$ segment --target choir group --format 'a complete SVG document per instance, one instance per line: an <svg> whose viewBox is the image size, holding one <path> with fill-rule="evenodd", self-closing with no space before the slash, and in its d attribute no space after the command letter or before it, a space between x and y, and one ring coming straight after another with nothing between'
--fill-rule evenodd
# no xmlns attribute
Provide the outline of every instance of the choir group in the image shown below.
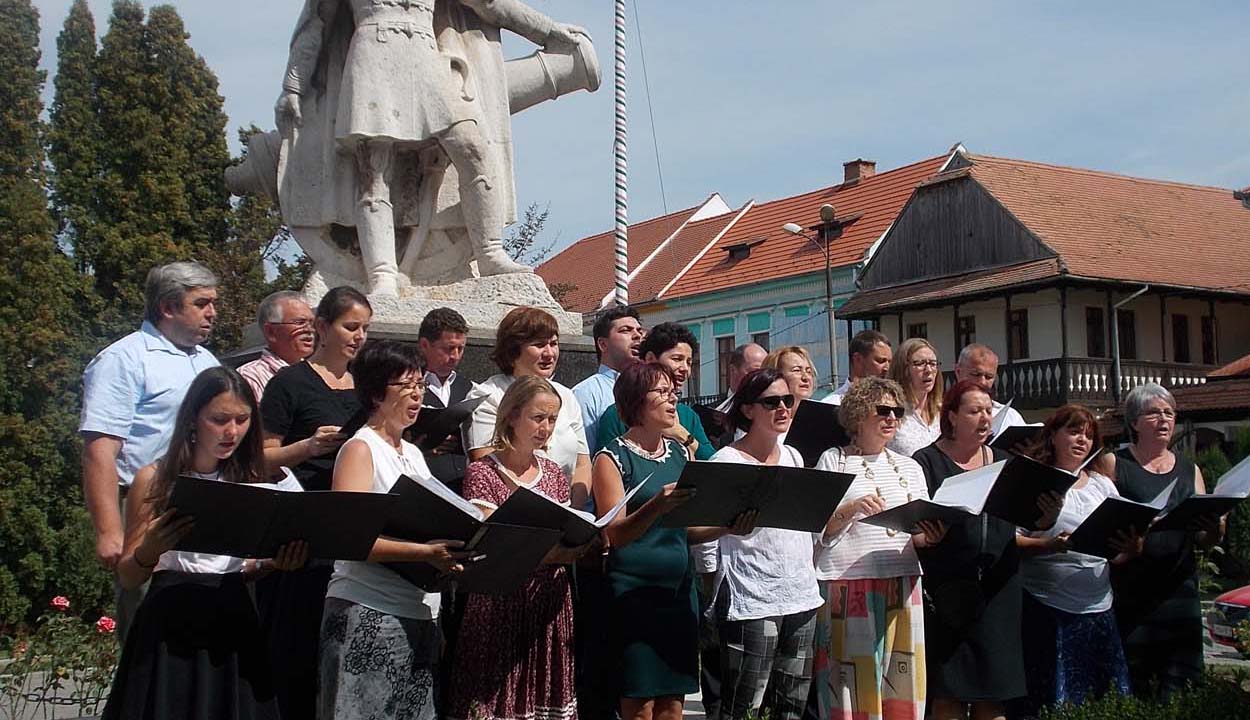
<svg viewBox="0 0 1250 720"><path fill-rule="evenodd" d="M368 338L372 312L368 298L347 286L331 289L313 310L294 292L266 297L256 315L267 346L259 359L232 371L203 347L217 313L217 277L196 263L173 263L150 271L143 326L99 353L84 373L84 488L102 562L116 573L123 652L104 718L512 719L679 720L686 697L700 691L708 717L838 720L1031 717L1045 707L1113 692L1166 696L1201 676L1203 659L1194 549L1219 542L1223 519L1210 514L1176 530L1117 530L1104 556L1073 551L1071 534L1110 497L1149 503L1166 493L1166 510L1207 489L1194 463L1171 451L1177 408L1167 389L1150 384L1132 390L1123 410L1130 443L1104 450L1096 416L1078 404L1060 407L1013 449L991 445L997 430L1025 422L993 397L998 360L983 344L961 350L952 386L944 389L939 358L930 342L911 338L894 350L882 334L865 330L850 341L851 378L826 398L812 401L817 375L805 348L742 346L729 361L730 397L715 412L678 402L700 348L686 327L668 322L645 330L632 308L610 308L593 325L599 371L571 389L553 380L561 356L557 321L540 308L516 307L500 323L491 357L499 373L471 380L458 372L468 333L463 317L445 307L428 313L415 344ZM442 484L486 521L522 490L608 519L590 541L554 542L523 582L505 592L466 592L456 583L486 558L462 539L377 536L365 558L333 561L313 556L305 538L292 538L269 557L242 558L178 549L191 532L232 524L232 517L182 514L171 500L185 477L305 492L390 493L400 477ZM785 442L801 403L831 402L849 442L822 449L814 469L850 485L814 532L765 526L758 508L746 507L722 525L681 527L664 519L697 494L679 481L691 461L802 469L805 457ZM1028 528L989 512L922 520L903 530L867 521L880 513L938 495L947 481L1011 458L1014 452L1071 474L1068 490L1037 494ZM422 411L472 409L458 432L415 434ZM439 582L419 585L398 567L426 567Z"/></svg>

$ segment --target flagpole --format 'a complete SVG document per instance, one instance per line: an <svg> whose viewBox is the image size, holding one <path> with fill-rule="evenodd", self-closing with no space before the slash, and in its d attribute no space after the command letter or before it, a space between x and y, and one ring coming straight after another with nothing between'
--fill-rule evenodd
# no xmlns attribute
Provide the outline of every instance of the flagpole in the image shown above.
<svg viewBox="0 0 1250 720"><path fill-rule="evenodd" d="M614 80L615 102L615 137L614 141L615 185L615 281L614 302L619 305L628 305L628 207L626 66L626 29L625 0L615 0L615 63Z"/></svg>

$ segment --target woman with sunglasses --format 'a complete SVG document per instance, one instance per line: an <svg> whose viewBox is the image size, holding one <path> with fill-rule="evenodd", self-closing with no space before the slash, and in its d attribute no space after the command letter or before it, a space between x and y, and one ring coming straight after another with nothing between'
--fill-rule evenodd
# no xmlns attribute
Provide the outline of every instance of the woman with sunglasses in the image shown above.
<svg viewBox="0 0 1250 720"><path fill-rule="evenodd" d="M999 720L1005 716L1006 702L1026 694L1024 661L1021 646L1021 611L1022 595L1015 525L984 513L953 524L941 542L918 551L924 572L927 687L931 720L961 720L970 714L974 720ZM1008 458L1007 452L987 446L993 418L992 399L975 380L962 380L949 389L942 401L941 438L911 456L923 469L931 496L950 478ZM1063 494L1055 493L1039 499L1040 527L1052 526L1063 503Z"/></svg>
<svg viewBox="0 0 1250 720"><path fill-rule="evenodd" d="M853 383L838 409L839 421L852 437L852 445L825 451L816 468L853 474L855 479L818 540L816 555L817 572L825 602L819 613L816 634L815 688L821 720L881 719L920 720L924 717L926 679L923 672L924 634L920 564L915 550L941 542L947 528L940 522L923 522L915 535L860 522L863 518L917 499L930 498L923 471L915 461L887 448L905 414L902 388L892 380L869 376Z"/></svg>
<svg viewBox="0 0 1250 720"><path fill-rule="evenodd" d="M890 376L903 390L903 400L908 412L888 446L891 450L910 457L918 450L930 445L941 436L941 395L940 366L935 349L926 339L912 338L903 342L896 351L890 369Z"/></svg>
<svg viewBox="0 0 1250 720"><path fill-rule="evenodd" d="M1036 460L1079 476L1067 492L1056 523L1047 530L1019 531L1017 542L1022 556L1021 573L1025 593L1023 611L1023 636L1030 711L1064 703L1078 704L1109 690L1126 695L1131 691L1128 672L1113 609L1110 564L1122 564L1141 554L1142 537L1134 533L1119 533L1108 544L1119 553L1113 560L1068 550L1068 536L1108 498L1120 495L1111 479L1091 466L1083 470L1086 460L1099 451L1098 421L1087 408L1071 403L1060 408L1045 422L1040 436L1029 454Z"/></svg>
<svg viewBox="0 0 1250 720"><path fill-rule="evenodd" d="M773 720L796 720L802 716L810 687L816 610L822 603L812 558L811 533L773 528L758 528L744 535L728 535L720 538L713 604L720 639L722 716L739 720L753 714L758 718L770 713ZM803 467L802 456L792 448L779 443L779 437L788 431L797 401L781 371L763 367L748 374L739 385L728 413L732 423L746 434L711 457L714 462ZM772 687L770 697L765 699L765 689Z"/></svg>

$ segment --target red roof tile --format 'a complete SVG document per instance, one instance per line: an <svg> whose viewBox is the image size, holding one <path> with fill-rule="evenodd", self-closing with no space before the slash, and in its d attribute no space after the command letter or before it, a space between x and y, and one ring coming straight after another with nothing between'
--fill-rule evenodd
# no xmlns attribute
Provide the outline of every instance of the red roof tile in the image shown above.
<svg viewBox="0 0 1250 720"><path fill-rule="evenodd" d="M1177 388L1171 391L1177 403L1177 409L1183 415L1193 413L1216 411L1240 411L1244 417L1250 417L1250 377L1246 377Z"/></svg>
<svg viewBox="0 0 1250 720"><path fill-rule="evenodd" d="M614 287L615 232L606 232L579 240L542 264L535 271L547 284L566 283L576 286L563 297L562 304L568 311L588 313L598 310L603 299ZM649 255L695 213L700 205L631 225L629 229L630 259L631 268Z"/></svg>
<svg viewBox="0 0 1250 720"><path fill-rule="evenodd" d="M1050 258L1023 263L1005 268L995 268L954 276L905 284L858 292L847 301L839 311L839 316L844 318L853 317L860 313L868 316L890 311L897 307L933 304L958 297L964 297L1040 281L1060 274L1060 265L1057 259Z"/></svg>
<svg viewBox="0 0 1250 720"><path fill-rule="evenodd" d="M1250 354L1207 374L1209 378L1224 378L1244 376L1250 376Z"/></svg>
<svg viewBox="0 0 1250 720"><path fill-rule="evenodd" d="M660 292L671 283L686 266L730 225L739 213L735 211L710 218L690 223L680 230L672 240L658 251L630 282L629 292L631 303L647 302L656 299Z"/></svg>
<svg viewBox="0 0 1250 720"><path fill-rule="evenodd" d="M859 219L845 227L842 236L832 242L831 262L834 267L858 262L871 245L878 240L894 220L916 186L939 170L947 156L943 155L877 174L855 183L838 185L753 206L662 297L670 299L758 283L763 281L822 271L824 266L824 253L806 239L783 232L782 225L792 222L808 228L820 221L819 208L824 203L834 204L839 218L863 213ZM755 247L747 258L735 261L729 259L725 248L762 238L766 241Z"/></svg>
<svg viewBox="0 0 1250 720"><path fill-rule="evenodd" d="M1227 189L1129 177L1116 174L971 154L971 176L991 193L1002 205L1060 256L1073 276L1250 293L1250 215Z"/></svg>

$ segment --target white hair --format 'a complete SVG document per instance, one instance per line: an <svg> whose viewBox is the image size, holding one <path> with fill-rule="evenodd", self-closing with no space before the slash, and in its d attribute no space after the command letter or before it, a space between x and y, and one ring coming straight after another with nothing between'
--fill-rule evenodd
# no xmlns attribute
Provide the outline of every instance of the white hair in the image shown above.
<svg viewBox="0 0 1250 720"><path fill-rule="evenodd" d="M208 268L196 261L180 261L152 268L147 275L145 286L145 318L154 324L160 322L162 309L168 303L177 303L180 307L187 292L195 288L216 287L219 283L217 276Z"/></svg>

